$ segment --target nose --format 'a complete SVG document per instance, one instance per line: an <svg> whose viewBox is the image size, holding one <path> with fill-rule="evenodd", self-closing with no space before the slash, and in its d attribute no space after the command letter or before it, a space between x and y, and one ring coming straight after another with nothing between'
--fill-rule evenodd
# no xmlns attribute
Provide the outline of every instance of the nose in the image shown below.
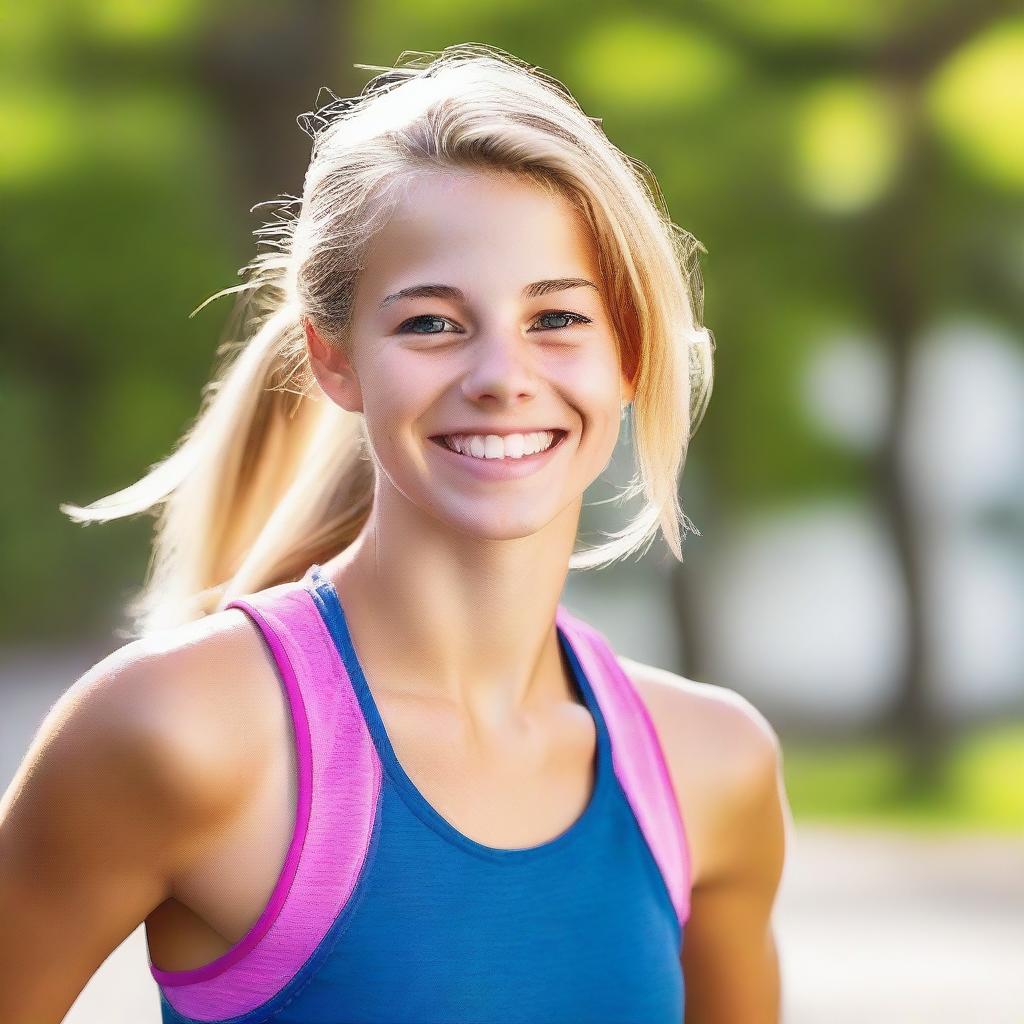
<svg viewBox="0 0 1024 1024"><path fill-rule="evenodd" d="M538 390L535 370L533 364L534 356L530 340L517 336L514 331L501 331L487 337L480 336L472 347L472 365L462 380L462 390L466 398L474 402L490 400L503 404L535 396Z"/></svg>

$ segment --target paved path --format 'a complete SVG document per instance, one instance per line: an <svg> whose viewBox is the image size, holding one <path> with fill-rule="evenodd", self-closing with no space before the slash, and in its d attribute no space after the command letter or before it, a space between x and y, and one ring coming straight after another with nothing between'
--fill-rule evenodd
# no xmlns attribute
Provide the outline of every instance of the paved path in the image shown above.
<svg viewBox="0 0 1024 1024"><path fill-rule="evenodd" d="M783 973L785 1024L1024 1024L1024 839L970 837L938 839L890 832L799 826L787 862L775 918Z"/></svg>

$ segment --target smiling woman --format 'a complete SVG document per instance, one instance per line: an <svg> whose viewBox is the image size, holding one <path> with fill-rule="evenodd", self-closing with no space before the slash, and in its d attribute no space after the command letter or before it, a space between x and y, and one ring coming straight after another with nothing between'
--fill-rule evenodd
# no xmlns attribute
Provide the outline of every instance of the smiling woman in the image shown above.
<svg viewBox="0 0 1024 1024"><path fill-rule="evenodd" d="M631 409L638 470L623 496L645 499L632 521L603 545L571 551L569 569L600 568L646 548L659 531L675 557L682 559L682 529L694 529L678 504L678 474L711 394L713 335L702 324L701 243L672 221L654 176L642 163L620 152L559 81L495 47L464 43L434 55L408 54L368 83L359 97L335 98L299 119L314 143L301 199L274 199L275 217L256 233L266 247L245 267L248 279L209 298L235 293L247 345L231 345L196 422L168 458L137 483L84 507L63 506L78 522L103 521L161 507L150 578L128 608L139 636L222 608L229 596L298 577L312 563L350 546L369 516L382 466L369 449L403 432L372 430L377 396L402 387L411 368L439 385L477 361L462 385L480 386L479 373L513 384L505 370L537 377L554 366L578 388L612 387ZM571 430L581 440L582 416L572 425L568 397L545 394L531 406L527 425L508 415L465 417L463 410L431 410L459 421L430 423L431 431L502 433L505 427ZM340 362L350 357L373 375L370 395L354 394ZM593 393L587 404L621 412ZM518 353L502 343L515 336Z"/></svg>
<svg viewBox="0 0 1024 1024"><path fill-rule="evenodd" d="M309 315L304 318L311 368L322 390L339 407L362 414L378 463L388 466L389 487L376 493L380 517L397 524L413 508L493 540L543 535L543 526L578 504L582 493L607 465L617 441L622 404L635 390L622 366L612 320L601 288L599 262L585 221L562 195L505 169L423 168L408 182L365 253L343 342L325 340ZM520 482L514 493L505 486L499 500L491 482ZM399 535L415 538L424 528L409 521ZM422 279L464 283L394 285ZM429 444L437 436L458 443ZM402 497L391 502L392 486ZM551 308L555 295L564 306Z"/></svg>
<svg viewBox="0 0 1024 1024"><path fill-rule="evenodd" d="M112 946L144 919L164 1022L452 1022L627 1021L776 1022L779 984L769 916L781 868L784 814L777 741L767 721L738 695L617 657L606 637L559 602L569 570L604 565L644 547L659 533L681 559L678 476L711 391L711 333L700 326L699 242L672 222L650 173L619 151L560 83L496 48L467 44L385 70L357 98L335 101L304 117L314 145L302 197L260 231L268 244L236 291L247 340L223 366L194 425L172 455L133 486L85 507L64 507L78 521L108 520L162 506L150 578L131 608L138 637L87 673L47 719L13 786L0 823L0 917L18 938L0 946L0 1020L56 1021ZM626 406L632 408L638 473L627 493L645 499L640 515L601 547L576 550L583 494L610 463Z"/></svg>

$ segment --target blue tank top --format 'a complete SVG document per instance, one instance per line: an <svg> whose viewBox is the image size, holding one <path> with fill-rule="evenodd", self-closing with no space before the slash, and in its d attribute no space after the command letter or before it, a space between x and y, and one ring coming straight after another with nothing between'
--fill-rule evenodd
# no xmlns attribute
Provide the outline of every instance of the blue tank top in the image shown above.
<svg viewBox="0 0 1024 1024"><path fill-rule="evenodd" d="M406 1024L624 1022L680 1024L684 1014L682 938L689 907L690 850L651 719L601 634L559 605L555 626L578 696L594 718L597 737L593 787L585 810L565 831L547 842L524 848L493 848L462 834L426 800L398 760L360 663L339 595L315 564L298 583L274 587L228 605L245 611L265 638L292 708L299 778L295 831L272 898L248 934L214 962L188 971L165 971L150 962L165 1024L205 1021L226 1024Z"/></svg>

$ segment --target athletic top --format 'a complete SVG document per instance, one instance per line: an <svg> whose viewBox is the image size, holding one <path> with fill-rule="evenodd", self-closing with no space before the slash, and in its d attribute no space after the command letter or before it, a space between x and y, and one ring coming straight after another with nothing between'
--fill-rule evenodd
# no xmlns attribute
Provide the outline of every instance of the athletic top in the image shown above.
<svg viewBox="0 0 1024 1024"><path fill-rule="evenodd" d="M681 952L690 894L690 851L669 774L650 715L603 634L558 604L556 630L579 697L594 718L597 734L595 777L589 803L575 822L552 840L530 847L505 849L482 844L461 833L424 798L396 757L354 647L337 591L316 563L299 579L230 602L253 619L273 657L290 706L297 757L297 808L292 840L271 897L249 932L227 952L195 970L166 971L149 964L159 988L163 1024L196 1022L302 1024L585 1024L589 1022L680 1024L685 1012Z"/></svg>

